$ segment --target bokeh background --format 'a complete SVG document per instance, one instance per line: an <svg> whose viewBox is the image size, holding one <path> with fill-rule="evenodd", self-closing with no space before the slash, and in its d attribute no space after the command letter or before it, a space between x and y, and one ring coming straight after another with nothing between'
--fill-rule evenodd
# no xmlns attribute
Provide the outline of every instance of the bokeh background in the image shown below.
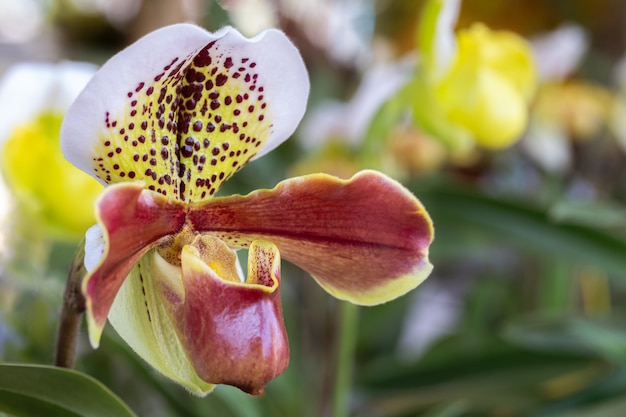
<svg viewBox="0 0 626 417"><path fill-rule="evenodd" d="M346 395L352 415L368 417L455 416L617 417L626 415L626 35L626 4L619 0L463 0L458 30L480 21L493 29L512 31L525 38L532 47L539 77L530 105L528 126L512 146L494 151L475 147L459 156L414 123L380 121L377 112L392 95L388 85L419 52L416 42L423 0L25 0L0 0L0 78L17 63L77 61L101 64L114 53L156 27L188 20L213 31L228 23L250 36L267 27L281 27L301 50L313 83L307 115L295 137L270 154L246 167L226 184L223 195L271 187L288 176L323 171L346 177L363 168L379 169L399 180L419 197L434 220L437 235L430 254L436 269L428 280L409 295L381 306L359 309L351 388ZM263 397L256 398L222 385L205 399L196 398L153 372L107 326L100 349L92 350L82 334L76 368L102 381L142 416L330 416L338 354L341 304L322 291L305 273L283 261L283 301L292 354L289 370L269 384ZM0 362L51 363L65 277L79 239L51 234L33 218L9 180L0 184ZM81 194L62 202L69 212ZM7 161L0 169L7 178Z"/></svg>

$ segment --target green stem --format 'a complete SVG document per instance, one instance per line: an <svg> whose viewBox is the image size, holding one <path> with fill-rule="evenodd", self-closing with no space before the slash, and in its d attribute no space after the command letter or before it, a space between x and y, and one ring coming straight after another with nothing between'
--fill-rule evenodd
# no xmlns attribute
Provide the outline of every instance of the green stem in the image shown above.
<svg viewBox="0 0 626 417"><path fill-rule="evenodd" d="M348 302L344 301L340 303L340 324L339 328L336 369L332 408L332 417L348 417L349 413L349 397L352 378L354 354L356 349L358 314L358 307Z"/></svg>
<svg viewBox="0 0 626 417"><path fill-rule="evenodd" d="M74 257L72 265L68 274L68 278L65 289L57 337L55 364L57 366L68 368L72 368L74 363L77 342L82 315L85 310L85 299L81 289L83 277L85 276L86 272L84 265L84 239L78 249Z"/></svg>

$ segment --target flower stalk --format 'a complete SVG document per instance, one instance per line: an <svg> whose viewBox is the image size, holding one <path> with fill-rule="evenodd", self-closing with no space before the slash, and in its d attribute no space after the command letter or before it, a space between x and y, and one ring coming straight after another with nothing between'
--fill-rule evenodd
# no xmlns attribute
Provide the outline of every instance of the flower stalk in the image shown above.
<svg viewBox="0 0 626 417"><path fill-rule="evenodd" d="M63 298L63 304L60 316L56 345L55 365L61 367L68 368L72 368L75 361L77 341L82 316L86 308L85 303L85 298L82 292L82 281L86 273L84 262L84 249L85 241L84 238L78 248L69 271Z"/></svg>
<svg viewBox="0 0 626 417"><path fill-rule="evenodd" d="M358 306L344 301L339 304L339 324L337 342L337 351L335 381L332 404L332 417L347 417L349 414L349 402L354 360L357 338L358 312Z"/></svg>

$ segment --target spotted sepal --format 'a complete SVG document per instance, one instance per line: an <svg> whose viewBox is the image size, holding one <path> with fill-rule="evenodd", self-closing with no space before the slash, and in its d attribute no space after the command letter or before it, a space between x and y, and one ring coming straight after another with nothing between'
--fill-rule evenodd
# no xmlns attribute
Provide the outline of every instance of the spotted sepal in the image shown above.
<svg viewBox="0 0 626 417"><path fill-rule="evenodd" d="M229 26L213 34L193 25L177 24L152 32L113 57L103 66L70 108L61 130L62 149L67 159L105 184L142 179L147 188L180 201L200 201L210 198L225 181L249 161L266 153L280 144L292 134L303 115L309 91L308 75L298 51L281 31L268 30L249 40Z"/></svg>

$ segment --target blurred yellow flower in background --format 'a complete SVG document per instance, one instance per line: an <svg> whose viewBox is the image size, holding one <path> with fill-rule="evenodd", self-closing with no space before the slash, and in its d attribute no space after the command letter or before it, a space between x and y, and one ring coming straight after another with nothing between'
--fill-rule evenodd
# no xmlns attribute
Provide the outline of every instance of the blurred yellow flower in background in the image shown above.
<svg viewBox="0 0 626 417"><path fill-rule="evenodd" d="M536 88L536 71L529 43L517 34L506 31L493 31L482 24L474 24L470 28L459 31L456 37L453 31L460 5L458 0L431 0L425 7L418 32L418 45L422 55L418 68L418 75L412 83L414 117L425 130L457 149L465 150L474 144L492 149L500 149L509 146L519 138L526 127L528 118L528 104Z"/></svg>
<svg viewBox="0 0 626 417"><path fill-rule="evenodd" d="M64 62L57 64L33 63L16 65L6 73L0 85L0 144L2 151L0 162L3 176L12 193L16 211L30 227L39 229L42 234L60 240L78 240L95 220L93 204L102 187L97 181L75 168L62 157L59 142L59 132L63 115L69 105L95 72L95 67L88 64Z"/></svg>

